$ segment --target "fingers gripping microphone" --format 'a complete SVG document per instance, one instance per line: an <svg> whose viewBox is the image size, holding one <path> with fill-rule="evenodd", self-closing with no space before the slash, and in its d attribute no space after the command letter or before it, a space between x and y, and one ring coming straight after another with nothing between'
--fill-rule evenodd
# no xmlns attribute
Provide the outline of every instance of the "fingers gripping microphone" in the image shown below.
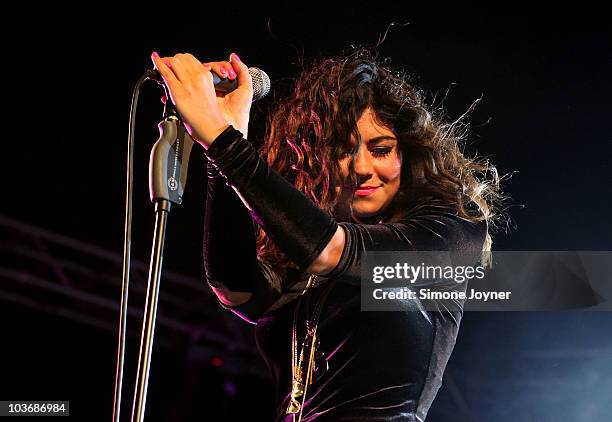
<svg viewBox="0 0 612 422"><path fill-rule="evenodd" d="M252 79L253 91L253 101L259 100L266 96L269 93L271 85L269 76L265 72L260 69L255 67L248 68L248 71ZM216 73L212 72L213 76L213 82L216 91L226 93L228 93L236 89L238 85L237 79L231 80L227 78L220 78ZM161 84L163 84L163 79L157 70L148 70L148 76L149 78L156 81Z"/></svg>
<svg viewBox="0 0 612 422"><path fill-rule="evenodd" d="M150 195L152 202L168 201L177 204L181 204L184 188L186 184L189 156L194 142L187 132L171 102L167 101L164 108L164 120L159 124L160 138L155 144L151 152L149 177ZM252 66L248 71L251 77L253 89L253 101L259 100L268 94L270 90L270 79L265 72ZM215 90L219 92L228 93L236 89L238 85L237 79L220 78L216 73L212 72ZM146 77L161 85L169 99L169 92L161 76L157 70L147 70Z"/></svg>
<svg viewBox="0 0 612 422"><path fill-rule="evenodd" d="M248 71L252 79L253 91L253 101L259 100L266 96L269 93L271 84L268 75L260 69L255 67L248 68ZM227 78L222 79L217 74L213 72L213 82L216 91L227 93L236 89L238 85L237 79L231 80Z"/></svg>

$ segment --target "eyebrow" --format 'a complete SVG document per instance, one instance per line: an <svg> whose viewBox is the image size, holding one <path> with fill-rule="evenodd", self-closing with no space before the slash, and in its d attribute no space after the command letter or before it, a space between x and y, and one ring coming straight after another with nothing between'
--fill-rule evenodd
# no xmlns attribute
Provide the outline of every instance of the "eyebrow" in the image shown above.
<svg viewBox="0 0 612 422"><path fill-rule="evenodd" d="M378 136L370 139L365 143L370 144L374 144L379 143L385 140L398 140L393 136L388 135L384 135L382 136Z"/></svg>
<svg viewBox="0 0 612 422"><path fill-rule="evenodd" d="M364 142L365 144L370 145L377 144L381 142L386 140L397 141L397 138L393 136L389 135L383 135L371 138ZM354 140L352 137L351 142L354 148Z"/></svg>

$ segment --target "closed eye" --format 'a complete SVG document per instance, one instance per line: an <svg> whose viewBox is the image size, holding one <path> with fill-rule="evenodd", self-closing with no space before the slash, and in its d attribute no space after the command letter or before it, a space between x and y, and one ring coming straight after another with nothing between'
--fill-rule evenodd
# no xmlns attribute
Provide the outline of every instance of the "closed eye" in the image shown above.
<svg viewBox="0 0 612 422"><path fill-rule="evenodd" d="M379 148L375 148L371 150L372 155L374 155L376 157L384 157L390 154L393 148L391 147L383 147Z"/></svg>

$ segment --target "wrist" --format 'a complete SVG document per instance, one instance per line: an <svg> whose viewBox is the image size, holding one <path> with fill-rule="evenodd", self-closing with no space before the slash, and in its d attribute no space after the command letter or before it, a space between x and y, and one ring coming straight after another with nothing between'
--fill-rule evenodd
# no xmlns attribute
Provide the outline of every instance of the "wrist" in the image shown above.
<svg viewBox="0 0 612 422"><path fill-rule="evenodd" d="M190 131L194 140L202 145L206 149L208 149L215 139L231 125L225 121L219 121L219 122L208 124L204 127L200 128L194 128L192 127Z"/></svg>
<svg viewBox="0 0 612 422"><path fill-rule="evenodd" d="M248 138L248 131L249 117L250 117L249 113L246 113L246 115L240 117L229 122L236 130L240 131L245 139Z"/></svg>

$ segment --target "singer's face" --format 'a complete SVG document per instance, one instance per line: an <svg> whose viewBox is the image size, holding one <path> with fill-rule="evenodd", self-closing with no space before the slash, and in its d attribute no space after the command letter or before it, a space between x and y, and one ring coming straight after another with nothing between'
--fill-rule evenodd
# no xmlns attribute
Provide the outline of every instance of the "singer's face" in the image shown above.
<svg viewBox="0 0 612 422"><path fill-rule="evenodd" d="M354 169L357 181L357 187L345 187L343 198L351 202L353 216L360 218L372 217L382 212L391 202L399 190L402 162L401 153L398 148L398 142L393 132L387 127L382 125L375 120L375 116L371 109L367 109L356 123L361 139L358 146L356 155L348 154L341 159L340 163L344 178L348 176L351 161L354 160Z"/></svg>

